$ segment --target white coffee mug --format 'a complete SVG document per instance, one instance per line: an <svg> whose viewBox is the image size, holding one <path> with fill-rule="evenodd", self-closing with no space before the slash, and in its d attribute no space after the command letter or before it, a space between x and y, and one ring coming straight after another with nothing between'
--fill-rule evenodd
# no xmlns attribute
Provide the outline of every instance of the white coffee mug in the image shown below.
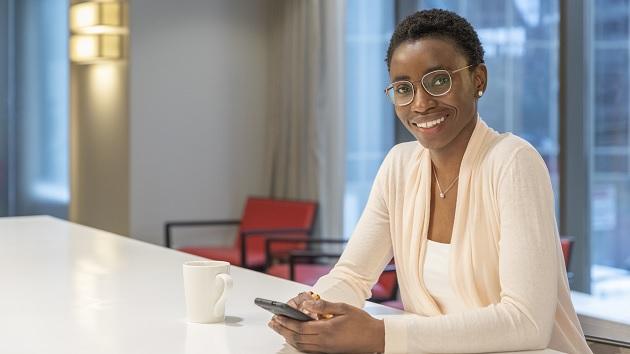
<svg viewBox="0 0 630 354"><path fill-rule="evenodd" d="M192 261L184 263L183 268L183 273L187 313L188 321L195 323L212 323L225 321L225 303L232 287L232 279L229 273L229 263L222 261Z"/></svg>

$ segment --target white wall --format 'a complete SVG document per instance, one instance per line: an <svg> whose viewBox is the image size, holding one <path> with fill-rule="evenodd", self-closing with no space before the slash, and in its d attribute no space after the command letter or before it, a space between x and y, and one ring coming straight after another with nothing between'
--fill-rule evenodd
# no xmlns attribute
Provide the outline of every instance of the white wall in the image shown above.
<svg viewBox="0 0 630 354"><path fill-rule="evenodd" d="M130 140L131 150L130 203L131 207L130 232L132 237L155 243L163 243L163 221L177 219L238 218L246 195L266 195L262 180L265 139L268 31L266 0L132 0L130 4Z"/></svg>

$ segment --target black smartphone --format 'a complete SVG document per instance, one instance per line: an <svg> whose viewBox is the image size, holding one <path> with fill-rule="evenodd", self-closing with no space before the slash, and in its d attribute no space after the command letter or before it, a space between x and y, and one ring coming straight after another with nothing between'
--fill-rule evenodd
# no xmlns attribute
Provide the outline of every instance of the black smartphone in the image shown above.
<svg viewBox="0 0 630 354"><path fill-rule="evenodd" d="M284 316L300 321L310 321L314 319L287 304L286 303L259 298L256 298L254 302L257 305L275 314Z"/></svg>

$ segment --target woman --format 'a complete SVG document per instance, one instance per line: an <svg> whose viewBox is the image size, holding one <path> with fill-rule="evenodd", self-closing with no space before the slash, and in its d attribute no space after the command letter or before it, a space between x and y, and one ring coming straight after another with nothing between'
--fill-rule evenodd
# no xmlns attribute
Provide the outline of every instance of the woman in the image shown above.
<svg viewBox="0 0 630 354"><path fill-rule="evenodd" d="M478 117L477 104L487 87L487 72L483 57L483 49L476 33L468 22L454 13L442 10L416 12L400 23L392 36L386 57L391 83L385 90L394 103L397 116L418 141L396 145L387 155L377 175L366 208L344 253L333 270L315 284L314 291L321 294L322 300L313 301L307 293L291 299L290 304L319 318L324 314L333 314L333 318L302 323L283 317L274 317L269 325L292 345L303 351L326 352L422 352L445 353L496 352L550 348L567 353L590 353L571 301L556 225L553 193L548 172L542 158L530 144L512 134L497 134ZM380 273L393 256L396 263L401 295L405 310L417 315L388 316L383 320L375 319L361 309Z"/></svg>

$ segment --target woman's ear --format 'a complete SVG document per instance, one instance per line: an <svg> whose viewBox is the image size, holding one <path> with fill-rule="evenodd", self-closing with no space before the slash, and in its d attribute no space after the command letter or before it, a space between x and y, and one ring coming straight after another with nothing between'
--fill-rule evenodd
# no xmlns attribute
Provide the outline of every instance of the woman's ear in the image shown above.
<svg viewBox="0 0 630 354"><path fill-rule="evenodd" d="M475 95L479 97L486 91L487 85L488 74L486 65L483 63L477 65L473 73L473 82L475 91Z"/></svg>

